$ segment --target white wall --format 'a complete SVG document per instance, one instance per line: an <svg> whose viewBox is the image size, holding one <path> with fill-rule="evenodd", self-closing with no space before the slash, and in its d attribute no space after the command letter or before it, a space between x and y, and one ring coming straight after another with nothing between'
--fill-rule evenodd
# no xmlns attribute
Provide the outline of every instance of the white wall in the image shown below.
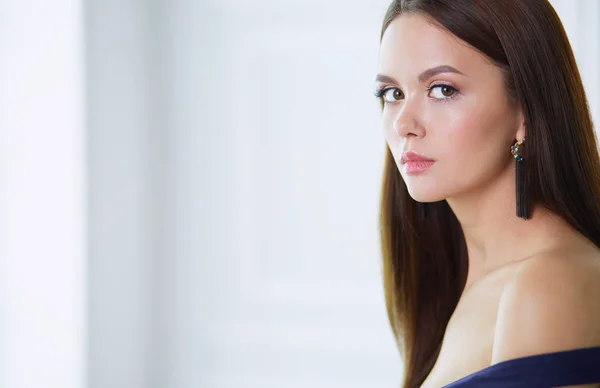
<svg viewBox="0 0 600 388"><path fill-rule="evenodd" d="M386 319L381 287L377 237L377 204L384 145L377 129L378 108L371 95L377 56L379 23L387 4L347 3L339 22L335 3L315 11L316 3L202 3L180 0L166 6L143 7L140 2L92 1L87 8L90 147L90 382L93 387L198 387L385 386L399 382L399 365Z"/></svg>
<svg viewBox="0 0 600 388"><path fill-rule="evenodd" d="M600 119L600 75L598 70L600 63L600 2L597 0L550 0L562 21L572 46L586 91L590 108L597 132Z"/></svg>
<svg viewBox="0 0 600 388"><path fill-rule="evenodd" d="M96 21L90 24L92 62L90 94L106 103L91 116L92 135L104 139L94 146L92 162L105 178L97 186L116 191L124 185L134 192L127 202L116 202L111 216L104 207L96 208L99 233L91 236L108 251L92 256L92 267L106 269L92 273L92 301L101 298L91 325L97 347L91 346L90 374L97 387L307 387L390 387L398 384L402 371L386 319L381 288L376 216L384 150L377 103L371 96L376 65L380 25L388 2L336 1L204 1L179 0L163 3L90 1ZM554 1L566 24L583 74L595 119L599 109L598 57L597 2ZM135 369L137 378L120 370ZM110 157L112 164L94 164ZM119 227L123 214L128 221Z"/></svg>
<svg viewBox="0 0 600 388"><path fill-rule="evenodd" d="M252 387L389 387L399 382L399 365L386 319L379 272L377 236L377 202L384 146L377 125L378 109L371 92L377 56L379 21L387 5L346 1L344 10L339 10L341 2L318 3L282 2L245 3L221 2L200 6L181 0L173 8L169 68L169 110L176 121L169 128L177 133L172 198L175 229L183 233L173 239L172 251L179 247L181 254L169 258L168 284L176 303L166 307L173 334L165 352L180 362L176 372L167 370L167 385L181 387L233 387L242 385Z"/></svg>
<svg viewBox="0 0 600 388"><path fill-rule="evenodd" d="M86 218L84 146L83 54L81 4L74 0L41 1L1 0L0 5L0 388L60 387L65 388L83 387L85 377L85 303L86 295L85 228Z"/></svg>
<svg viewBox="0 0 600 388"><path fill-rule="evenodd" d="M162 362L162 355L157 352L155 318L163 313L154 296L155 270L159 264L158 259L168 260L168 256L159 254L163 228L159 218L161 210L167 204L160 197L161 183L165 178L161 156L164 144L155 134L162 116L161 107L152 106L162 93L157 75L154 53L161 53L161 45L153 38L160 30L161 19L156 24L152 23L153 13L158 12L157 4L151 2L105 0L85 2L85 20L87 95L87 123L89 134L87 161L89 174L89 273L89 305L88 388L135 388L150 387L155 382L153 362Z"/></svg>

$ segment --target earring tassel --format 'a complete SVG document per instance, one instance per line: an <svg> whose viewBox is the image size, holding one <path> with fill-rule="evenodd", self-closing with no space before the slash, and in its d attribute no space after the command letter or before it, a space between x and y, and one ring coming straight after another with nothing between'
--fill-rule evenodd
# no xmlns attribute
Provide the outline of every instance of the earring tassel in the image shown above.
<svg viewBox="0 0 600 388"><path fill-rule="evenodd" d="M517 208L517 216L524 219L528 219L529 213L529 199L527 195L528 190L527 190L525 177L524 164L524 159L521 157L517 157L516 162L516 186Z"/></svg>

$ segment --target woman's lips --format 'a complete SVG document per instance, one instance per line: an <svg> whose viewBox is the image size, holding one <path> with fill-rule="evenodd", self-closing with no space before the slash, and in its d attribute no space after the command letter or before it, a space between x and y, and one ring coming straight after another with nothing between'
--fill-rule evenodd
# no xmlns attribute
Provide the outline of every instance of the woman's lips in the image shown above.
<svg viewBox="0 0 600 388"><path fill-rule="evenodd" d="M407 174L417 174L421 173L425 171L436 162L434 161L419 161L415 160L413 161L407 161L403 166Z"/></svg>

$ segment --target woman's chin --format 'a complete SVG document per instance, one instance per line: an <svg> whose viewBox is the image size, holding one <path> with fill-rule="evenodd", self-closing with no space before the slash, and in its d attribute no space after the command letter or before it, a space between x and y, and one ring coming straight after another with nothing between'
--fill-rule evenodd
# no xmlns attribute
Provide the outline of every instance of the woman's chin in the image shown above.
<svg viewBox="0 0 600 388"><path fill-rule="evenodd" d="M437 202L446 198L442 195L440 195L440 192L435 190L431 188L419 187L415 187L418 185L411 186L407 185L408 192L412 199L418 202L428 203L431 202Z"/></svg>

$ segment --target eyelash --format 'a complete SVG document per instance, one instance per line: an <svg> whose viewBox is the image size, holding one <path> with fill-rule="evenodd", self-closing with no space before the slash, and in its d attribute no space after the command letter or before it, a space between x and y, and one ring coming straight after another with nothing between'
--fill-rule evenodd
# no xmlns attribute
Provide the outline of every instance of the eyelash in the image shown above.
<svg viewBox="0 0 600 388"><path fill-rule="evenodd" d="M455 92L449 97L440 99L434 98L437 102L441 102L445 103L457 97L459 93L459 90L449 85L445 84L435 84L426 89L429 93L433 89L440 87L447 87L453 90ZM375 90L374 95L378 98L382 98L385 93L389 90L394 89L398 89L394 87L384 87L379 89ZM383 99L385 105L390 104L390 102L388 102Z"/></svg>

